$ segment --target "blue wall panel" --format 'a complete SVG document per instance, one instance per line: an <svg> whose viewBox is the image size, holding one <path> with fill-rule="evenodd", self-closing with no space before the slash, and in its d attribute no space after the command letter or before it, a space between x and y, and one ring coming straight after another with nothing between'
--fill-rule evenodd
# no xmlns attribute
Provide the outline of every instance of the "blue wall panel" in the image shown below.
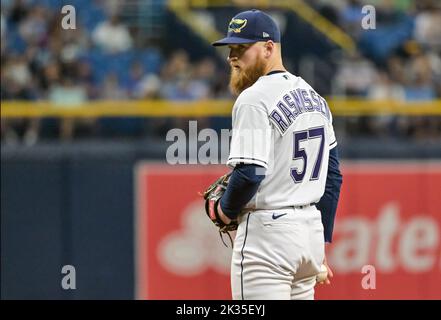
<svg viewBox="0 0 441 320"><path fill-rule="evenodd" d="M63 210L63 190L61 178L62 169L59 162L33 161L20 161L12 163L2 161L1 168L1 291L2 299L59 299L67 297L61 288L61 273L63 254L63 222L62 218Z"/></svg>

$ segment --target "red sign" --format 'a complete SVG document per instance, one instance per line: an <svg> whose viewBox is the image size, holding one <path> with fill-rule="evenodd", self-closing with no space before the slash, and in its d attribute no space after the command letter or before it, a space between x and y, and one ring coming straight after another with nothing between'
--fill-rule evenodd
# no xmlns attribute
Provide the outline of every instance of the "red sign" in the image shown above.
<svg viewBox="0 0 441 320"><path fill-rule="evenodd" d="M330 286L320 285L316 287L316 299L441 299L441 238L441 164L416 163L412 164L393 163L389 164L367 163L354 165L345 164L342 168L344 180L335 226L333 243L328 245L327 256L335 275ZM177 166L144 164L137 168L136 258L136 283L138 299L231 299L229 268L231 249L224 247L215 228L205 215L202 198L197 194L218 177L229 170L223 166Z"/></svg>
<svg viewBox="0 0 441 320"><path fill-rule="evenodd" d="M441 244L440 236L441 218L441 165L424 163L410 164L391 163L389 164L371 164L347 165L342 168L344 182L336 220L333 243L329 245L327 256L336 274L331 286L317 286L317 298L330 299L441 299L441 258L440 254ZM370 274L367 266L373 266L375 271L375 289L368 287Z"/></svg>

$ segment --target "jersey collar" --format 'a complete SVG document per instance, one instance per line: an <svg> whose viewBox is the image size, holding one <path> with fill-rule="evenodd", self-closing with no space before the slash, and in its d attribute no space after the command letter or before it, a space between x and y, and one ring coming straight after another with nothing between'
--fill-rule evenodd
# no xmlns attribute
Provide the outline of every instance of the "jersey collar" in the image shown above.
<svg viewBox="0 0 441 320"><path fill-rule="evenodd" d="M287 71L281 70L274 70L270 72L265 75L267 76L279 73L284 73Z"/></svg>

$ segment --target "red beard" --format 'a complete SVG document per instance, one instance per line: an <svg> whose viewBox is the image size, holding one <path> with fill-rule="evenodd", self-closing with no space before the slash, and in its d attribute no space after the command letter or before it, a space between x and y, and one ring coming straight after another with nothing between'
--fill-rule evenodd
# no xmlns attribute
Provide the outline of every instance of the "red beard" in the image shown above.
<svg viewBox="0 0 441 320"><path fill-rule="evenodd" d="M254 65L246 67L245 69L241 68L239 69L232 67L231 70L229 86L231 92L235 95L239 95L243 91L254 84L258 79L260 77L264 75L265 66L261 59L257 59Z"/></svg>

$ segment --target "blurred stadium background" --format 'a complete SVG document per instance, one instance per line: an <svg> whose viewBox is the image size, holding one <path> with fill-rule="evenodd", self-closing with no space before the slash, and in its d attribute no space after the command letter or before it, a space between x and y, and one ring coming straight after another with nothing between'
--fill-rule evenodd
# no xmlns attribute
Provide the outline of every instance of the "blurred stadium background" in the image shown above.
<svg viewBox="0 0 441 320"><path fill-rule="evenodd" d="M197 120L198 128L230 129L232 98L228 91L227 51L213 50L209 42L222 36L231 17L239 11L251 8L265 9L281 26L284 61L289 71L302 77L327 98L334 115L334 125L339 142L344 180L333 245L329 246L328 257L336 275L332 287L317 287L317 299L441 299L441 199L441 0L379 0L235 0L175 0L1 0L1 295L2 299L229 299L229 249L224 248L214 229L207 220L197 192L227 169L220 165L168 165L165 156L169 144L165 136L171 128L181 128L188 133L189 120ZM362 7L367 4L374 5L376 12L376 30L361 29ZM76 271L76 290L64 290L61 285L63 265L73 265ZM376 271L376 289L363 289L362 267L373 265ZM63 5L75 7L76 29L62 29Z"/></svg>

